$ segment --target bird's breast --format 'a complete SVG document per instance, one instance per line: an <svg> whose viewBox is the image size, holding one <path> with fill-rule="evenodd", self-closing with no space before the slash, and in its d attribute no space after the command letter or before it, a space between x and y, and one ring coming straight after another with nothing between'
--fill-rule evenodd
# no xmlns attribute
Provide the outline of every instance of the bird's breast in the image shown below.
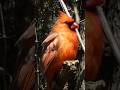
<svg viewBox="0 0 120 90"><path fill-rule="evenodd" d="M58 55L62 61L75 59L77 53L78 43L77 36L75 32L61 32L60 35L59 40L60 40L59 44L60 42L59 46L60 45L59 49L58 52L59 50L59 55Z"/></svg>

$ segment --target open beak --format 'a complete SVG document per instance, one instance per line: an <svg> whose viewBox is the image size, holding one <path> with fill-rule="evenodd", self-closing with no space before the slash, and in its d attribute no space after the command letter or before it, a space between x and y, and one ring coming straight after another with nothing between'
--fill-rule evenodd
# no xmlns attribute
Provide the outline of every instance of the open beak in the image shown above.
<svg viewBox="0 0 120 90"><path fill-rule="evenodd" d="M74 22L71 27L71 29L79 28L79 25L78 24Z"/></svg>

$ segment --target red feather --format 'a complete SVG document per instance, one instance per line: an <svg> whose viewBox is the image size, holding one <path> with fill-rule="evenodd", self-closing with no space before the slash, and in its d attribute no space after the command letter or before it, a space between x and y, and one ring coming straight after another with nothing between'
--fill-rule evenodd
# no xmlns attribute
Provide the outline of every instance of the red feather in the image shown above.
<svg viewBox="0 0 120 90"><path fill-rule="evenodd" d="M77 36L75 31L71 30L65 22L74 22L72 18L68 17L65 13L61 12L60 13L60 14L57 20L53 26L52 30L48 36L43 42L42 44L44 48L43 57L42 55L43 68L42 66L43 70L43 71L46 76L48 83L49 85L52 82L53 78L59 71L62 66L63 62L66 60L74 60L76 58L78 43Z"/></svg>
<svg viewBox="0 0 120 90"><path fill-rule="evenodd" d="M101 65L102 60L103 48L103 34L101 23L99 17L99 16L92 12L86 11L85 16L86 14L86 27L85 38L86 36L85 41L86 48L85 55L85 78L86 80L90 80L91 81L96 80L96 78L99 73L99 72Z"/></svg>

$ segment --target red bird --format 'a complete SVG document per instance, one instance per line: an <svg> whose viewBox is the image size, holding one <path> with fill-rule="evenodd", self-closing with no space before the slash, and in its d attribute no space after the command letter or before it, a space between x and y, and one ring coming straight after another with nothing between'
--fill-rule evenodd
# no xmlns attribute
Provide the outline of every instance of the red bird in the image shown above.
<svg viewBox="0 0 120 90"><path fill-rule="evenodd" d="M86 47L85 51L86 49L85 54L85 80L90 81L95 81L100 71L101 64L102 60L103 50L103 31L100 20L98 15L92 12L86 11L85 15L86 17L86 25L85 40L85 49Z"/></svg>
<svg viewBox="0 0 120 90"><path fill-rule="evenodd" d="M101 66L102 59L104 42L103 41L103 30L99 16L96 14L95 10L91 10L94 9L95 9L96 6L100 5L105 3L105 0L86 0L85 5L86 10L85 14L86 22L85 27L86 25L85 40L85 49L86 47L85 51L86 49L85 54L85 80L88 81L96 81L98 74L99 76L100 69L102 65Z"/></svg>
<svg viewBox="0 0 120 90"><path fill-rule="evenodd" d="M88 9L95 8L97 6L105 3L105 0L86 0L85 5L86 8Z"/></svg>
<svg viewBox="0 0 120 90"><path fill-rule="evenodd" d="M53 26L53 27L50 33L47 38L43 41L42 46L44 47L44 51L42 57L42 67L43 75L46 75L48 85L49 89L50 90L52 82L55 76L59 71L62 66L63 62L66 60L74 60L76 57L78 46L78 41L76 33L74 29L77 28L78 28L78 24L76 24L72 18L67 16L64 12L60 12L59 15L58 19L57 20Z"/></svg>

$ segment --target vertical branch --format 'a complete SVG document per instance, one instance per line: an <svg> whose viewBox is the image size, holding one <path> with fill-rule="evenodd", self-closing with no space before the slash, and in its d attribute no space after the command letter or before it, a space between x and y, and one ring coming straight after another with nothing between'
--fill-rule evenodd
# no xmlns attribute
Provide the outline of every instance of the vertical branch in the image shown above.
<svg viewBox="0 0 120 90"><path fill-rule="evenodd" d="M78 2L74 1L73 6L75 14L75 21L79 24L81 22L83 21L80 21L79 12L77 8L77 3ZM85 42L83 41L79 32L78 29L75 29L76 32L81 45L84 52L85 52Z"/></svg>
<svg viewBox="0 0 120 90"><path fill-rule="evenodd" d="M97 11L101 19L102 24L104 29L104 32L109 41L112 48L114 52L114 54L120 66L120 50L117 43L116 42L116 41L112 33L109 25L104 14L102 7L98 6L97 9Z"/></svg>
<svg viewBox="0 0 120 90"><path fill-rule="evenodd" d="M2 34L3 38L6 38L5 26L4 21L2 9L2 6L0 2L0 12L2 24Z"/></svg>
<svg viewBox="0 0 120 90"><path fill-rule="evenodd" d="M77 76L76 80L77 78L76 83L76 85L75 90L79 90L80 89L84 79L85 65L85 54L84 56L85 50L85 35L84 37L85 33L84 23L85 25L84 20L81 20L80 22L80 17L78 9L78 5L77 7L79 1L78 0L73 0L73 6L75 14L75 21L81 25L80 27L81 35L82 36L78 35L78 40L79 39L81 40L79 40L81 45L84 52L83 51L82 61L80 62L79 63ZM79 34L79 33L78 29L75 29L77 33L78 34ZM83 4L82 0L79 0L81 1L81 5ZM82 5L81 7L80 5L81 9L82 9ZM83 86L82 90L84 88Z"/></svg>
<svg viewBox="0 0 120 90"><path fill-rule="evenodd" d="M2 6L0 2L0 12L2 24L2 38L4 42L4 54L3 58L4 56L3 60L4 68L6 63L6 59L7 55L6 57L7 51L7 45L6 47L7 43L6 38L7 40L7 38L5 30L4 18L3 17Z"/></svg>
<svg viewBox="0 0 120 90"><path fill-rule="evenodd" d="M36 88L35 86L36 90L40 90L39 85L40 87L40 67L39 63L40 65L40 60L38 54L39 43L38 38L38 24L36 20L35 34L36 38L35 39L35 60L36 64L35 68L36 72L35 70L35 76L36 84L35 82L36 86Z"/></svg>
<svg viewBox="0 0 120 90"><path fill-rule="evenodd" d="M39 52L38 53L39 45L38 35L39 27L39 11L38 13L39 9L39 1L37 0L35 0L34 4L35 6L35 88L36 90L40 90L40 80L41 82L40 77L40 59L38 54Z"/></svg>
<svg viewBox="0 0 120 90"><path fill-rule="evenodd" d="M5 25L3 15L1 2L0 4L0 12L2 24L2 37L4 44L3 43L4 47L3 60L3 67L6 68L6 60L7 54L6 56L7 52L7 38L5 30ZM3 83L4 87L3 85L4 89L5 90L7 90L6 86L7 82L6 84L5 73L5 71L3 74Z"/></svg>

